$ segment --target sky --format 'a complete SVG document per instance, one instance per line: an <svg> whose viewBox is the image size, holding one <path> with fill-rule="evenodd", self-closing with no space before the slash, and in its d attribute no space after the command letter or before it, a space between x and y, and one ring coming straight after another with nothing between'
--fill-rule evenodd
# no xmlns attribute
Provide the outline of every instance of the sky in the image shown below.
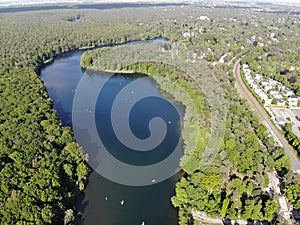
<svg viewBox="0 0 300 225"><path fill-rule="evenodd" d="M189 0L62 0L61 2L73 2L77 3L80 2L84 3L87 2L104 2L108 3L113 2L148 2L146 1L153 2L157 1L160 2L181 2L185 1L187 2ZM59 0L0 0L0 5L15 4L19 4L31 2L31 3L36 2L42 3L45 2L59 2L61 1ZM277 2L288 3L296 3L300 4L300 0L257 0L255 1L264 2ZM227 1L237 1L235 0L224 0ZM205 0L207 1L211 1L213 2L215 0Z"/></svg>

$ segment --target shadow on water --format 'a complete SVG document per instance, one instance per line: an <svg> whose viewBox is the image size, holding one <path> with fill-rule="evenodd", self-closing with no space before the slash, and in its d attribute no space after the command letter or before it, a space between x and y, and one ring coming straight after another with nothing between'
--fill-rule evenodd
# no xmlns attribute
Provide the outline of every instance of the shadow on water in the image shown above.
<svg viewBox="0 0 300 225"><path fill-rule="evenodd" d="M58 115L60 120L64 126L68 126L72 127L72 122L71 117L72 119L72 113L67 111L63 106L62 102L57 102L55 107L58 112L61 112Z"/></svg>

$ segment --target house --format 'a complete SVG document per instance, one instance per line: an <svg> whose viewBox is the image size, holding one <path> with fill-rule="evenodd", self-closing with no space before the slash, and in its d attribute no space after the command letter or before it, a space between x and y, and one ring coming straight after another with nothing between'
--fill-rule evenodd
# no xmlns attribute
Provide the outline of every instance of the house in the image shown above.
<svg viewBox="0 0 300 225"><path fill-rule="evenodd" d="M254 83L252 86L253 90L257 93L258 89L259 91L259 86L258 85Z"/></svg>
<svg viewBox="0 0 300 225"><path fill-rule="evenodd" d="M283 96L282 95L278 93L279 94L275 94L272 96L276 99L283 99Z"/></svg>
<svg viewBox="0 0 300 225"><path fill-rule="evenodd" d="M252 79L251 75L247 74L245 75L246 79Z"/></svg>
<svg viewBox="0 0 300 225"><path fill-rule="evenodd" d="M246 75L246 79L251 79L253 78L249 75Z"/></svg>
<svg viewBox="0 0 300 225"><path fill-rule="evenodd" d="M275 86L278 82L272 79L269 79L269 84L273 86Z"/></svg>
<svg viewBox="0 0 300 225"><path fill-rule="evenodd" d="M251 74L251 70L249 69L244 69L244 71L246 75L250 75Z"/></svg>
<svg viewBox="0 0 300 225"><path fill-rule="evenodd" d="M248 81L248 82L251 88L252 86L253 88L254 83L255 84L253 80L252 80Z"/></svg>
<svg viewBox="0 0 300 225"><path fill-rule="evenodd" d="M269 94L274 96L275 95L279 94L279 92L275 89L270 89L269 92Z"/></svg>
<svg viewBox="0 0 300 225"><path fill-rule="evenodd" d="M263 80L263 76L259 74L256 74L255 76L255 80L258 81L258 82Z"/></svg>
<svg viewBox="0 0 300 225"><path fill-rule="evenodd" d="M248 83L249 83L252 88L254 88L252 87L256 85L252 78L250 79L249 79Z"/></svg>
<svg viewBox="0 0 300 225"><path fill-rule="evenodd" d="M293 91L291 90L286 90L282 91L282 94L285 96L291 96L295 95Z"/></svg>
<svg viewBox="0 0 300 225"><path fill-rule="evenodd" d="M298 97L294 95L292 97L291 95L288 99L288 103L290 107L296 107L298 104Z"/></svg>
<svg viewBox="0 0 300 225"><path fill-rule="evenodd" d="M187 37L191 37L191 34L188 32L186 32L182 34L184 35L182 36Z"/></svg>
<svg viewBox="0 0 300 225"><path fill-rule="evenodd" d="M269 98L265 100L265 104L270 105L272 103L272 99Z"/></svg>
<svg viewBox="0 0 300 225"><path fill-rule="evenodd" d="M265 86L269 85L269 81L265 80L262 80L261 83L262 86Z"/></svg>
<svg viewBox="0 0 300 225"><path fill-rule="evenodd" d="M289 96L287 94L287 90L283 90L282 92L281 90L281 94L284 96Z"/></svg>
<svg viewBox="0 0 300 225"><path fill-rule="evenodd" d="M272 89L272 86L270 85L266 85L264 88L265 91L267 92Z"/></svg>
<svg viewBox="0 0 300 225"><path fill-rule="evenodd" d="M210 19L206 16L201 16L197 19L202 20L207 20Z"/></svg>
<svg viewBox="0 0 300 225"><path fill-rule="evenodd" d="M277 105L281 106L285 106L285 101L283 99L279 99L277 103Z"/></svg>
<svg viewBox="0 0 300 225"><path fill-rule="evenodd" d="M288 90L287 92L287 96L291 96L295 95L293 91L292 90Z"/></svg>
<svg viewBox="0 0 300 225"><path fill-rule="evenodd" d="M247 64L243 64L243 70L246 71L244 70L249 69L249 65Z"/></svg>
<svg viewBox="0 0 300 225"><path fill-rule="evenodd" d="M262 91L258 93L259 97L266 103L268 100L269 99L267 95Z"/></svg>
<svg viewBox="0 0 300 225"><path fill-rule="evenodd" d="M261 89L258 87L253 90L259 95L263 92L262 89Z"/></svg>
<svg viewBox="0 0 300 225"><path fill-rule="evenodd" d="M277 85L277 87L276 87L280 92L284 90L283 86L281 85Z"/></svg>

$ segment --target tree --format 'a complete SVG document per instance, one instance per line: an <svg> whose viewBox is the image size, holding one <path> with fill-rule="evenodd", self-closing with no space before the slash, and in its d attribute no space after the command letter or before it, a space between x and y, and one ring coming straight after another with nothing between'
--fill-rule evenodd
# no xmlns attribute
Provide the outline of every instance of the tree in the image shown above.
<svg viewBox="0 0 300 225"><path fill-rule="evenodd" d="M276 98L273 98L271 104L272 104L276 105L278 102Z"/></svg>
<svg viewBox="0 0 300 225"><path fill-rule="evenodd" d="M69 209L65 211L64 224L64 225L68 225L72 223L74 220L75 219L74 212L72 209Z"/></svg>
<svg viewBox="0 0 300 225"><path fill-rule="evenodd" d="M270 199L266 201L265 206L263 210L264 210L264 216L265 220L270 221L274 218L274 216L278 209L278 204L273 201L273 200Z"/></svg>
<svg viewBox="0 0 300 225"><path fill-rule="evenodd" d="M52 207L50 205L46 205L42 210L41 214L44 221L47 223L51 224L52 223L52 219L54 216L54 212L53 214Z"/></svg>
<svg viewBox="0 0 300 225"><path fill-rule="evenodd" d="M224 199L222 206L221 212L220 213L221 217L225 218L227 211L230 201L228 197Z"/></svg>
<svg viewBox="0 0 300 225"><path fill-rule="evenodd" d="M290 202L296 209L300 209L300 185L298 184L289 184L285 186L284 191L285 194Z"/></svg>

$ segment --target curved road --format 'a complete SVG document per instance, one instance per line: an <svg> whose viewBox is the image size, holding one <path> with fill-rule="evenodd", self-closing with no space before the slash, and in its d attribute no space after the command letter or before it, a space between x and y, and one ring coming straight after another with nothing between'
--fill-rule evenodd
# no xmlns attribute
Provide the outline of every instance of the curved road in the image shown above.
<svg viewBox="0 0 300 225"><path fill-rule="evenodd" d="M275 137L281 144L285 150L286 154L290 157L291 165L291 166L294 171L295 172L300 173L300 162L296 154L285 138L281 135L277 128L272 122L269 116L265 110L260 104L253 96L252 94L247 88L242 79L240 75L240 61L242 60L239 60L235 63L234 68L234 74L236 81L235 85L238 90L240 93L242 95L249 100L262 117L272 131L275 136Z"/></svg>

